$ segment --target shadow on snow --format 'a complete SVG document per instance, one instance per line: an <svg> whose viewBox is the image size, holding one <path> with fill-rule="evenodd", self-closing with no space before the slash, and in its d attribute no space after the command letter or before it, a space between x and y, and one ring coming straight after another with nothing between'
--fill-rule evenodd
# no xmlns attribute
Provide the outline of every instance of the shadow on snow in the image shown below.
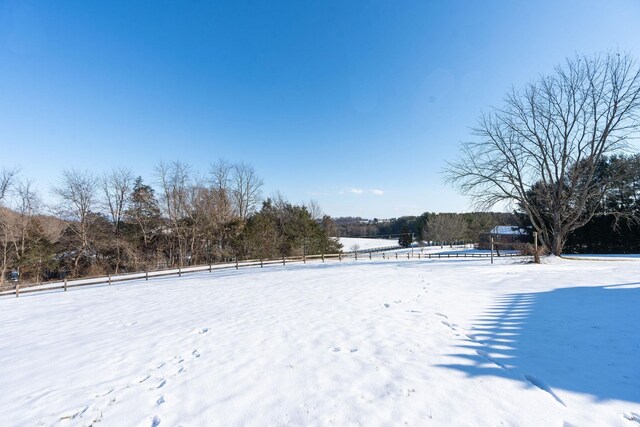
<svg viewBox="0 0 640 427"><path fill-rule="evenodd" d="M466 344L461 346L475 350L475 354L459 354L453 355L467 362L443 366L461 371L470 376L495 376L526 381L552 394L555 399L562 402L552 389L562 389L591 395L597 400L615 399L640 403L640 282L607 286L566 288L538 293L517 293L504 296L476 322Z"/></svg>

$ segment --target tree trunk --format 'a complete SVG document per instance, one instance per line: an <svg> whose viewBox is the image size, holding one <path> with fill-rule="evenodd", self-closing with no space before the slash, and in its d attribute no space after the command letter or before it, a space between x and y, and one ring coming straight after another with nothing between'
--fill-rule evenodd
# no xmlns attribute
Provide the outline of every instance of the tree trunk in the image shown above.
<svg viewBox="0 0 640 427"><path fill-rule="evenodd" d="M561 256L563 251L564 245L566 241L566 236L564 233L560 232L553 232L553 236L552 245L550 249L553 254L557 256Z"/></svg>

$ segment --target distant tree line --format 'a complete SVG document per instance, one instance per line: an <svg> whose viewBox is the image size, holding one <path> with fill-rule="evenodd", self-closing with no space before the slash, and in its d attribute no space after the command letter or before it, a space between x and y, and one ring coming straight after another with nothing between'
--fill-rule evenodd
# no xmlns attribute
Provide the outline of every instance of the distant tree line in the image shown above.
<svg viewBox="0 0 640 427"><path fill-rule="evenodd" d="M370 221L357 217L345 217L335 218L334 222L337 234L342 237L364 237L387 236L405 246L407 242L404 236L408 234L413 235L416 241L429 242L445 245L460 242L476 242L480 234L487 233L497 225L524 225L525 216L516 213L482 212L458 213L432 213L426 212L418 216L406 216L382 221L374 219Z"/></svg>
<svg viewBox="0 0 640 427"><path fill-rule="evenodd" d="M205 175L178 161L158 164L155 168L153 184L146 182L127 168L118 168L102 175L74 169L64 170L57 185L51 191L55 202L46 207L30 181L21 177L17 170L0 170L0 284L17 275L23 280L38 281L66 276L76 277L223 261L238 258L268 258L338 252L341 246L329 236L335 231L331 218L323 214L315 201L301 206L287 202L282 195L264 200L262 194L263 182L252 166L244 163L231 163L222 160L212 164Z"/></svg>

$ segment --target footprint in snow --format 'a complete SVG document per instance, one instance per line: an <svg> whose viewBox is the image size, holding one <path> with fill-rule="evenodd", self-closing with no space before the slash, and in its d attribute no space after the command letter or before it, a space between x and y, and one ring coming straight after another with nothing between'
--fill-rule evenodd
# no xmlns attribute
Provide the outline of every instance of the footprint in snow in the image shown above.
<svg viewBox="0 0 640 427"><path fill-rule="evenodd" d="M209 328L202 328L198 330L198 334L203 334L208 332L209 330Z"/></svg>
<svg viewBox="0 0 640 427"><path fill-rule="evenodd" d="M115 389L113 388L104 393L96 396L97 397L103 397L108 395L112 393Z"/></svg>
<svg viewBox="0 0 640 427"><path fill-rule="evenodd" d="M356 348L351 348L350 351L350 353L353 353L358 351L358 349Z"/></svg>
<svg viewBox="0 0 640 427"><path fill-rule="evenodd" d="M166 379L162 378L164 379L161 379L157 386L156 385L155 389L159 389L165 386L166 382Z"/></svg>
<svg viewBox="0 0 640 427"><path fill-rule="evenodd" d="M524 377L529 383L552 396L556 401L566 407L566 404L561 400L549 386L539 379L531 375L525 374Z"/></svg>
<svg viewBox="0 0 640 427"><path fill-rule="evenodd" d="M161 423L161 419L157 416L154 416L151 421L151 427L156 427Z"/></svg>
<svg viewBox="0 0 640 427"><path fill-rule="evenodd" d="M85 407L75 410L73 410L65 414L60 417L60 420L70 420L75 419L81 417L87 411L89 407L85 405Z"/></svg>
<svg viewBox="0 0 640 427"><path fill-rule="evenodd" d="M195 349L192 351L192 355L196 358L199 358L201 355L197 349Z"/></svg>
<svg viewBox="0 0 640 427"><path fill-rule="evenodd" d="M446 319L448 319L448 316L444 314L438 312L434 314L441 317L442 317Z"/></svg>
<svg viewBox="0 0 640 427"><path fill-rule="evenodd" d="M624 418L630 421L633 421L639 424L640 424L640 414L634 412L631 412L623 414Z"/></svg>
<svg viewBox="0 0 640 427"><path fill-rule="evenodd" d="M446 326L455 331L457 325L444 320L440 322Z"/></svg>
<svg viewBox="0 0 640 427"><path fill-rule="evenodd" d="M385 308L389 308L390 306L390 304L386 303L384 305Z"/></svg>
<svg viewBox="0 0 640 427"><path fill-rule="evenodd" d="M160 396L156 401L156 405L163 405L161 404L165 403L165 401L164 396Z"/></svg>
<svg viewBox="0 0 640 427"><path fill-rule="evenodd" d="M330 350L333 352L340 352L341 350L341 348L339 347L334 347Z"/></svg>

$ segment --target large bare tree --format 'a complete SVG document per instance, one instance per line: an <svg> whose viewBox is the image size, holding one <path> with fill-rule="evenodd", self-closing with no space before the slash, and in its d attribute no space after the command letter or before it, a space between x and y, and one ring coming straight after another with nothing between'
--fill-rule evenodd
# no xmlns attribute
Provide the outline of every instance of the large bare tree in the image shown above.
<svg viewBox="0 0 640 427"><path fill-rule="evenodd" d="M249 215L253 212L258 204L261 200L262 194L261 190L263 185L263 181L257 174L252 166L245 163L237 163L232 166L230 183L231 189L231 196L237 213L241 220L246 220Z"/></svg>
<svg viewBox="0 0 640 427"><path fill-rule="evenodd" d="M124 247L121 237L121 230L129 196L133 188L134 182L134 176L131 170L124 168L116 168L103 175L100 182L103 191L105 208L107 208L112 225L112 231L114 236L116 253L115 268L115 273L118 273L120 266L123 253Z"/></svg>
<svg viewBox="0 0 640 427"><path fill-rule="evenodd" d="M90 252L90 230L95 218L94 211L97 205L97 192L98 180L92 172L73 169L68 169L63 171L60 185L53 188L53 194L60 200L56 211L67 223L77 239L77 243L74 248L75 254L73 275L78 275L81 258L86 257L92 259Z"/></svg>
<svg viewBox="0 0 640 427"><path fill-rule="evenodd" d="M180 266L184 265L184 259L186 255L186 250L188 246L188 229L185 222L189 215L189 206L190 192L192 189L191 167L183 162L177 161L169 163L161 162L155 167L156 176L161 187L164 214L168 218L172 234L174 236L178 246L177 251L173 250L169 258L172 263L174 262L175 252L177 252L178 262Z"/></svg>
<svg viewBox="0 0 640 427"><path fill-rule="evenodd" d="M479 207L488 208L504 202L525 211L550 251L557 255L561 254L569 233L585 224L594 215L615 172L607 178L598 174L598 169L607 155L625 150L640 128L640 70L637 63L629 54L611 53L603 56L582 56L567 60L563 66L556 67L553 73L543 76L520 91L512 90L506 97L503 105L482 116L475 131L476 141L463 143L460 158L447 167L447 178L475 201Z"/></svg>

